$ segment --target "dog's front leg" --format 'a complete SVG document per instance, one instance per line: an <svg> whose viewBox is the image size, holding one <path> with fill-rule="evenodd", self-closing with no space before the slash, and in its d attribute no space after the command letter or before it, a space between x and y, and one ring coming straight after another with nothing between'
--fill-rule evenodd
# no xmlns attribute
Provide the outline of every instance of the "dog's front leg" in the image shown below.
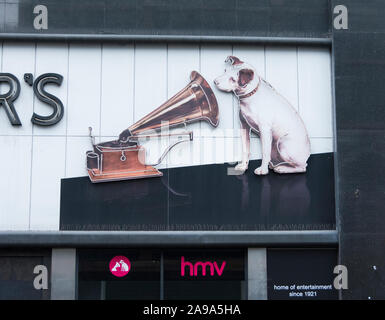
<svg viewBox="0 0 385 320"><path fill-rule="evenodd" d="M242 158L241 162L237 165L236 164L235 170L240 171L246 171L248 168L249 159L250 155L250 129L247 124L245 124L242 120L241 123L241 131L242 151Z"/></svg>
<svg viewBox="0 0 385 320"><path fill-rule="evenodd" d="M262 162L261 166L256 169L255 169L254 173L257 175L264 175L268 174L268 166L271 159L272 136L272 133L271 128L264 126L260 126L262 127L259 127L261 143L262 145Z"/></svg>

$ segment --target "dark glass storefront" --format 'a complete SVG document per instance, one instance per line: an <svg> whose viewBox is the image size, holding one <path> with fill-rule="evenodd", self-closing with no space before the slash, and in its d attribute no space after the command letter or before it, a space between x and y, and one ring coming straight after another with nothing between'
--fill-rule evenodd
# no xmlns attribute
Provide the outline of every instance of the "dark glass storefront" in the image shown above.
<svg viewBox="0 0 385 320"><path fill-rule="evenodd" d="M160 284L161 276L160 272L161 262L161 255L160 251L132 249L129 250L125 249L120 250L118 249L91 249L87 250L78 250L78 299L107 300L142 299L160 299ZM130 272L125 276L121 278L116 277L109 271L109 261L116 256L124 256L128 258L131 264Z"/></svg>
<svg viewBox="0 0 385 320"><path fill-rule="evenodd" d="M0 300L49 300L51 296L50 289L50 282L48 277L51 261L51 255L50 250L17 250L13 249L5 250L0 250ZM38 278L42 269L38 266L43 266L47 272L44 276L47 276L47 289L41 290L37 290L34 286L34 282L37 276Z"/></svg>
<svg viewBox="0 0 385 320"><path fill-rule="evenodd" d="M173 250L101 249L88 249L86 250L78 250L78 299L98 299L102 300L141 299L246 299L245 264L245 250L222 250L183 249ZM124 256L129 260L131 268L125 277L117 277L112 274L109 267L109 262L116 256Z"/></svg>
<svg viewBox="0 0 385 320"><path fill-rule="evenodd" d="M246 299L245 295L246 291L245 272L245 250L197 250L175 250L165 251L164 256L164 298L173 300L180 299L217 299L221 300L232 299Z"/></svg>
<svg viewBox="0 0 385 320"><path fill-rule="evenodd" d="M268 295L268 300L294 300L299 299L304 300L311 300L315 299L326 300L334 300L338 299L338 291L334 288L333 283L336 274L333 272L336 265L338 265L337 250L333 248L303 249L274 248L267 250L267 273Z"/></svg>
<svg viewBox="0 0 385 320"><path fill-rule="evenodd" d="M31 299L35 300L54 299L105 300L257 300L291 300L295 299L308 300L338 299L338 292L334 287L335 273L334 269L338 263L336 248L240 248L234 249L214 248L158 248L154 249L146 248L100 248L38 250L30 251L14 249L0 250L0 300L11 299ZM46 288L35 285L40 284L45 276ZM47 270L45 274L41 273L42 268ZM126 264L127 268L123 270L122 265ZM68 292L63 292L63 285ZM74 263L67 263L70 259Z"/></svg>

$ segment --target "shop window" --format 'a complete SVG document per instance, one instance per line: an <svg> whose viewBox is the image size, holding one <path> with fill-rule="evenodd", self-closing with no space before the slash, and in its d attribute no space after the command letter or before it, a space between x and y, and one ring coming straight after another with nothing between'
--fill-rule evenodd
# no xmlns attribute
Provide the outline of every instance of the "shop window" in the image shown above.
<svg viewBox="0 0 385 320"><path fill-rule="evenodd" d="M199 249L169 250L108 249L86 249L78 250L78 299L99 299L103 300L140 299L245 299L246 292L245 275L245 257L244 250L203 250Z"/></svg>
<svg viewBox="0 0 385 320"><path fill-rule="evenodd" d="M268 300L316 300L323 299L332 300L338 298L338 293L333 284L335 275L333 271L338 262L337 255L337 249L277 249L267 249Z"/></svg>
<svg viewBox="0 0 385 320"><path fill-rule="evenodd" d="M30 250L26 251L20 250L0 250L0 300L50 300L50 273L51 257L50 250L44 251L40 251ZM44 280L46 286L42 284Z"/></svg>
<svg viewBox="0 0 385 320"><path fill-rule="evenodd" d="M160 251L116 249L90 249L88 250L78 250L78 299L99 299L101 300L160 299ZM114 275L111 271L114 267L117 275ZM117 256L119 258L114 260Z"/></svg>
<svg viewBox="0 0 385 320"><path fill-rule="evenodd" d="M209 250L196 249L192 250L181 250L169 251L164 254L164 299L218 299L223 300L228 299L232 299L236 300L245 299L246 288L245 283L245 265L244 260L245 255L243 250Z"/></svg>

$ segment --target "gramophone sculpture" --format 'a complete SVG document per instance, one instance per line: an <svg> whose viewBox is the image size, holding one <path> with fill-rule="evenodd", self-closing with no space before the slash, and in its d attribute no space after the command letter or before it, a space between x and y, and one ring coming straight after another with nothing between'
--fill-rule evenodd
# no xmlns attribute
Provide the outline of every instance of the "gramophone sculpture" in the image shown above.
<svg viewBox="0 0 385 320"><path fill-rule="evenodd" d="M171 149L176 145L182 142L194 140L192 131L187 131L180 133L148 133L149 130L157 131L166 125L172 127L202 120L206 121L214 127L217 127L219 122L219 112L216 98L212 90L206 80L197 71L192 71L189 84L169 100L122 132L117 140L96 144L90 127L90 135L93 147L93 151L87 151L87 168L90 179L94 183L122 180L145 178L164 175L154 167L160 163ZM149 165L145 163L145 149L138 143L138 139L145 138L161 137L162 136L184 136L189 137L183 140L179 140L167 148L161 156L156 164Z"/></svg>

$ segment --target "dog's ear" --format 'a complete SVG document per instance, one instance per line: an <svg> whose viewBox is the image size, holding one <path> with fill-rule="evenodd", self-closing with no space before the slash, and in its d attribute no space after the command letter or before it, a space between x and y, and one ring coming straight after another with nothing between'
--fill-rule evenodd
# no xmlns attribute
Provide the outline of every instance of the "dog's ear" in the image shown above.
<svg viewBox="0 0 385 320"><path fill-rule="evenodd" d="M241 69L238 74L238 84L243 87L244 86L250 82L250 81L254 79L254 71L250 69Z"/></svg>
<svg viewBox="0 0 385 320"><path fill-rule="evenodd" d="M228 64L235 65L241 64L244 62L242 61L238 58L234 56L228 56L225 61L225 63L230 63Z"/></svg>

